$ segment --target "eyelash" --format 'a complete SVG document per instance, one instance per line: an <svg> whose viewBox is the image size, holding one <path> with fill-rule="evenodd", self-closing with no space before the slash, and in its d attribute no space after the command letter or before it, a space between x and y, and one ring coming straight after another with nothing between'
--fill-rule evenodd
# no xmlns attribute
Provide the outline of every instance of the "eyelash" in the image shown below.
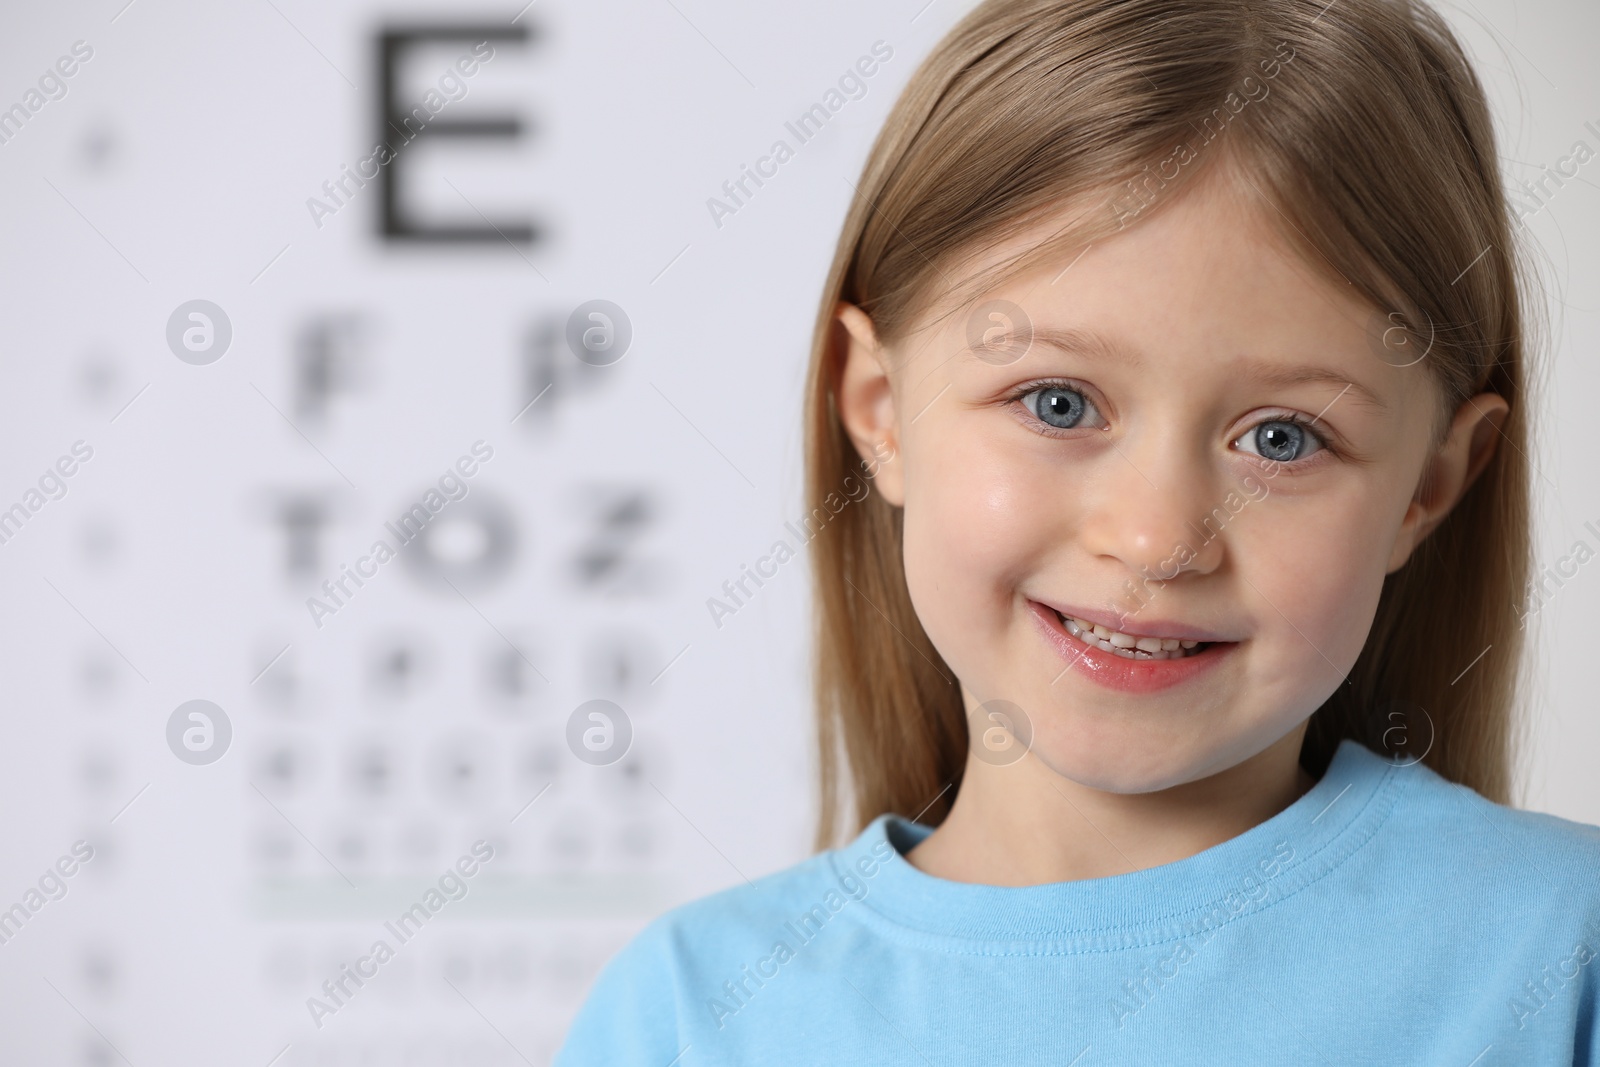
<svg viewBox="0 0 1600 1067"><path fill-rule="evenodd" d="M1064 429L1047 425L1021 401L1032 393L1051 388L1060 388L1077 392L1104 417L1090 391L1081 383L1067 379L1045 379L1024 384L1012 390L1006 398L1008 404L1016 406L1028 420L1030 428L1044 436L1060 439L1079 433L1079 428ZM1338 458L1344 453L1331 439L1331 434L1313 428L1313 421L1298 413L1285 411L1260 419L1248 427L1232 440L1236 440L1268 423L1282 423L1295 425L1317 441L1319 448L1317 452L1304 459L1281 462L1281 466L1304 469L1318 463L1317 457L1325 453L1332 458ZM1250 453L1240 453L1263 463L1274 462Z"/></svg>

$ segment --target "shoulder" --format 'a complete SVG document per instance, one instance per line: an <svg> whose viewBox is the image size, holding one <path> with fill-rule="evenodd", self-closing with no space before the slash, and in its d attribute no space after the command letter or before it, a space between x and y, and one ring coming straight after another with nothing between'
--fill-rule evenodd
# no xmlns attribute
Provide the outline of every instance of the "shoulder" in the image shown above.
<svg viewBox="0 0 1600 1067"><path fill-rule="evenodd" d="M1394 768L1399 793L1392 821L1396 842L1416 859L1418 877L1434 879L1440 891L1475 893L1485 901L1526 914L1540 911L1569 917L1600 932L1600 828L1549 814L1509 807L1489 800L1469 788L1449 781L1422 765Z"/></svg>
<svg viewBox="0 0 1600 1067"><path fill-rule="evenodd" d="M705 1013L704 1001L719 994L726 982L741 980L741 969L770 950L785 921L803 913L836 887L841 849L820 853L788 868L675 907L656 918L629 941L602 969L575 1019L555 1063L559 1067L588 1064L668 1063L690 1042Z"/></svg>

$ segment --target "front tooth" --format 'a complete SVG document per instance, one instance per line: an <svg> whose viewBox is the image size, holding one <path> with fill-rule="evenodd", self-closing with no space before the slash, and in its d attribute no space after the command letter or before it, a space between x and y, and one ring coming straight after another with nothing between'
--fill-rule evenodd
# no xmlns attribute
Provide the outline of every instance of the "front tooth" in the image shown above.
<svg viewBox="0 0 1600 1067"><path fill-rule="evenodd" d="M1112 650L1114 654L1122 657L1131 659L1136 658L1134 652L1128 648L1119 646Z"/></svg>
<svg viewBox="0 0 1600 1067"><path fill-rule="evenodd" d="M1095 635L1103 640L1109 640L1111 636L1112 632L1101 624L1096 623L1092 626L1092 630Z"/></svg>
<svg viewBox="0 0 1600 1067"><path fill-rule="evenodd" d="M1132 637L1126 634L1119 632L1112 632L1106 639L1112 644L1120 649L1133 649L1136 645L1136 640Z"/></svg>
<svg viewBox="0 0 1600 1067"><path fill-rule="evenodd" d="M1147 652L1157 652L1163 650L1164 646L1162 639L1150 637L1140 637L1135 643L1134 647Z"/></svg>
<svg viewBox="0 0 1600 1067"><path fill-rule="evenodd" d="M1180 642L1182 649L1192 649L1198 646L1198 641L1188 640L1183 640Z"/></svg>
<svg viewBox="0 0 1600 1067"><path fill-rule="evenodd" d="M1161 639L1161 646L1164 651L1173 651L1180 648L1180 639Z"/></svg>

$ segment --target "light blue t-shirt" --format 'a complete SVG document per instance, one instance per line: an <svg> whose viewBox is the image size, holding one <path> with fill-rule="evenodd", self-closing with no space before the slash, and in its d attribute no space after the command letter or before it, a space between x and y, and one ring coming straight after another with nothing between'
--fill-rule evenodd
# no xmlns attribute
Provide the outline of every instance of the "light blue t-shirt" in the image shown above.
<svg viewBox="0 0 1600 1067"><path fill-rule="evenodd" d="M650 924L603 969L555 1061L558 1067L691 1067L807 1064L986 1065L1218 1064L1551 1065L1600 1067L1600 828L1498 806L1418 765L1401 766L1347 739L1318 784L1282 812L1229 841L1176 862L1124 875L1027 887L999 887L951 882L922 873L902 857L932 829L892 816L879 817L850 844L759 880L674 909Z"/></svg>

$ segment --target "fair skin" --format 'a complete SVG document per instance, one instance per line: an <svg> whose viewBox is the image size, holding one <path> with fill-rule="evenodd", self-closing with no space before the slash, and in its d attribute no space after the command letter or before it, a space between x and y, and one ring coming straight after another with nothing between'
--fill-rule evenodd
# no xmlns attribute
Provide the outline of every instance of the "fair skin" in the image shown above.
<svg viewBox="0 0 1600 1067"><path fill-rule="evenodd" d="M1367 638L1385 575L1402 567L1490 459L1507 403L1485 392L1446 415L1426 359L1409 367L1374 355L1369 325L1375 309L1306 265L1279 237L1258 194L1221 169L1126 229L986 294L1023 308L1032 325L1031 343L974 351L966 312L940 317L936 306L895 346L881 344L863 311L843 303L836 314L846 340L837 395L841 419L863 458L893 452L874 480L887 503L903 508L905 577L922 626L956 677L971 723L1000 723L1016 736L1014 704L1032 736L1010 759L981 758L975 747L947 819L907 857L924 872L955 881L1017 886L1108 876L1176 861L1232 838L1282 810L1314 784L1297 761L1308 718L1344 680ZM1057 610L1132 637L1198 642L1156 658L1183 658L1184 667L1138 665L1074 638ZM954 277L1045 236L1052 225L975 255ZM1094 352L1080 342L1088 333L1112 349ZM1081 331L1057 345L1047 333Z"/></svg>

